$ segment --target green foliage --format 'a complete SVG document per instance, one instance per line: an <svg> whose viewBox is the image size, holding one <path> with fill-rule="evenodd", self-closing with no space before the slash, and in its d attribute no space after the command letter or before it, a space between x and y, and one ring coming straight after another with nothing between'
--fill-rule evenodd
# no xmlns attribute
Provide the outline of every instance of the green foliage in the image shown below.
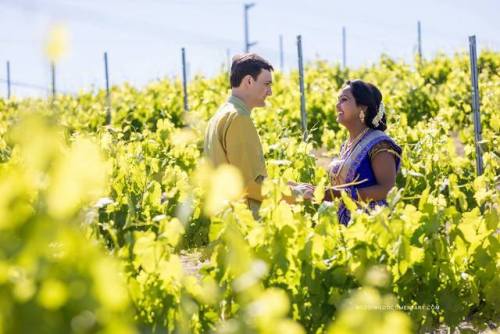
<svg viewBox="0 0 500 334"><path fill-rule="evenodd" d="M344 70L320 60L306 67L306 89L310 136L302 143L297 72L276 75L269 106L251 113L263 142L269 177L264 184L265 196L259 221L254 220L243 200L224 201L219 192L233 187L225 176L201 163L205 124L229 93L226 73L211 79L196 77L189 87L190 111L184 114L180 82L161 79L140 91L126 84L112 89L112 125L105 128L105 92L60 96L53 101L34 99L0 101L0 241L0 332L88 333L92 332L267 333L354 333L430 331L443 324L453 327L466 320L481 328L485 321L499 319L499 190L500 76L500 54L486 50L479 57L484 174L478 178L475 172L475 147L472 117L469 65L467 55L441 56L411 66L383 56L378 64L356 70ZM388 132L403 148L401 172L388 199L389 206L367 212L350 201L345 204L354 208L352 223L347 227L337 223L336 208L340 202L287 204L282 201L288 179L322 185L329 183L325 169L317 166L312 150L322 147L335 156L346 133L335 121L337 93L346 80L356 78L373 82L381 89L388 114ZM186 269L185 251L201 248L196 274ZM216 201L217 214L207 210Z"/></svg>

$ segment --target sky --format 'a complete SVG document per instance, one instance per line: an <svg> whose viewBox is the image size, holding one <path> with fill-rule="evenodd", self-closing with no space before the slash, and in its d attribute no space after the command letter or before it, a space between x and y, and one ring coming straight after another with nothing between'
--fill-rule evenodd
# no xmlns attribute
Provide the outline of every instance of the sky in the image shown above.
<svg viewBox="0 0 500 334"><path fill-rule="evenodd" d="M10 62L11 87L13 96L47 96L50 92L51 78L49 61L44 50L50 29L56 25L64 25L69 37L68 52L56 65L56 87L59 92L75 93L81 90L94 90L105 86L103 52L108 52L110 83L116 85L126 81L138 87L161 78L181 77L182 73L181 48L185 47L188 65L188 77L192 78L197 74L212 76L227 66L229 57L244 50L243 6L251 1L256 5L248 11L250 40L258 43L250 49L261 55L280 68L279 36L283 35L284 71L297 68L297 34L302 36L304 57L306 62L320 58L333 62L342 62L342 27L346 28L346 65L355 68L376 62L382 53L410 62L417 50L417 22L421 21L423 56L429 59L441 51L450 54L459 51L468 51L468 36L476 35L479 51L486 48L500 52L500 0L376 0L340 0L256 0L252 1L228 0L0 0L0 96L6 97L6 62Z"/></svg>

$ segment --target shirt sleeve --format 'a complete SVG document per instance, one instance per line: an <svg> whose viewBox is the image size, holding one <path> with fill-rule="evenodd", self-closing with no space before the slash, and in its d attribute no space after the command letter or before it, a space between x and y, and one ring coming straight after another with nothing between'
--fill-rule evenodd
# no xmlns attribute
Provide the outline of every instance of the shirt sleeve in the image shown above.
<svg viewBox="0 0 500 334"><path fill-rule="evenodd" d="M241 172L247 193L247 197L260 201L264 200L261 193L261 184L263 180L267 175L261 143L255 127L250 117L243 115L236 115L227 129L224 140L227 157L229 163L237 167Z"/></svg>

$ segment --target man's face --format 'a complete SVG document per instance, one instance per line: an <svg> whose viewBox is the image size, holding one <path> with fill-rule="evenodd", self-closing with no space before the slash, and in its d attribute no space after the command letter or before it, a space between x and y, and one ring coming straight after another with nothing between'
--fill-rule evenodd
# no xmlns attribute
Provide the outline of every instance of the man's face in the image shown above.
<svg viewBox="0 0 500 334"><path fill-rule="evenodd" d="M267 97L272 95L272 73L268 70L262 69L258 76L256 80L250 79L250 83L248 87L249 91L249 95L253 103L252 103L254 107L265 107L265 100Z"/></svg>

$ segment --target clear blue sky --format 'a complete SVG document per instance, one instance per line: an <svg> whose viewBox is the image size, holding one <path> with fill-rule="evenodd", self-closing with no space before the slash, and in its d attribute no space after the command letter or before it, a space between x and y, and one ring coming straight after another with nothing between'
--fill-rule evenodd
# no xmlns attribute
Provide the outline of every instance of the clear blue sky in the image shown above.
<svg viewBox="0 0 500 334"><path fill-rule="evenodd" d="M104 86L103 52L108 51L111 83L118 84L127 81L139 87L160 77L181 75L181 47L186 47L191 77L198 72L213 76L227 61L227 49L232 55L244 49L243 16L243 4L250 1L230 0L0 0L0 79L6 79L6 60L11 62L11 81L50 87L49 65L43 50L49 29L55 23L64 23L70 35L70 51L57 67L57 88L67 92ZM476 34L479 48L489 48L500 52L500 0L422 0L418 1L376 0L341 1L313 0L254 0L255 6L249 11L250 39L259 43L251 50L261 54L279 68L279 34L284 36L285 70L297 67L296 36L302 33L305 61L319 58L340 62L342 58L342 26L347 29L347 65L356 67L376 61L383 52L400 59L411 60L417 45L417 20L422 22L423 53L425 57L431 57L439 51L449 53L468 49L468 35ZM13 86L13 94L19 96L46 96L46 91ZM6 96L6 85L1 81L0 96Z"/></svg>

